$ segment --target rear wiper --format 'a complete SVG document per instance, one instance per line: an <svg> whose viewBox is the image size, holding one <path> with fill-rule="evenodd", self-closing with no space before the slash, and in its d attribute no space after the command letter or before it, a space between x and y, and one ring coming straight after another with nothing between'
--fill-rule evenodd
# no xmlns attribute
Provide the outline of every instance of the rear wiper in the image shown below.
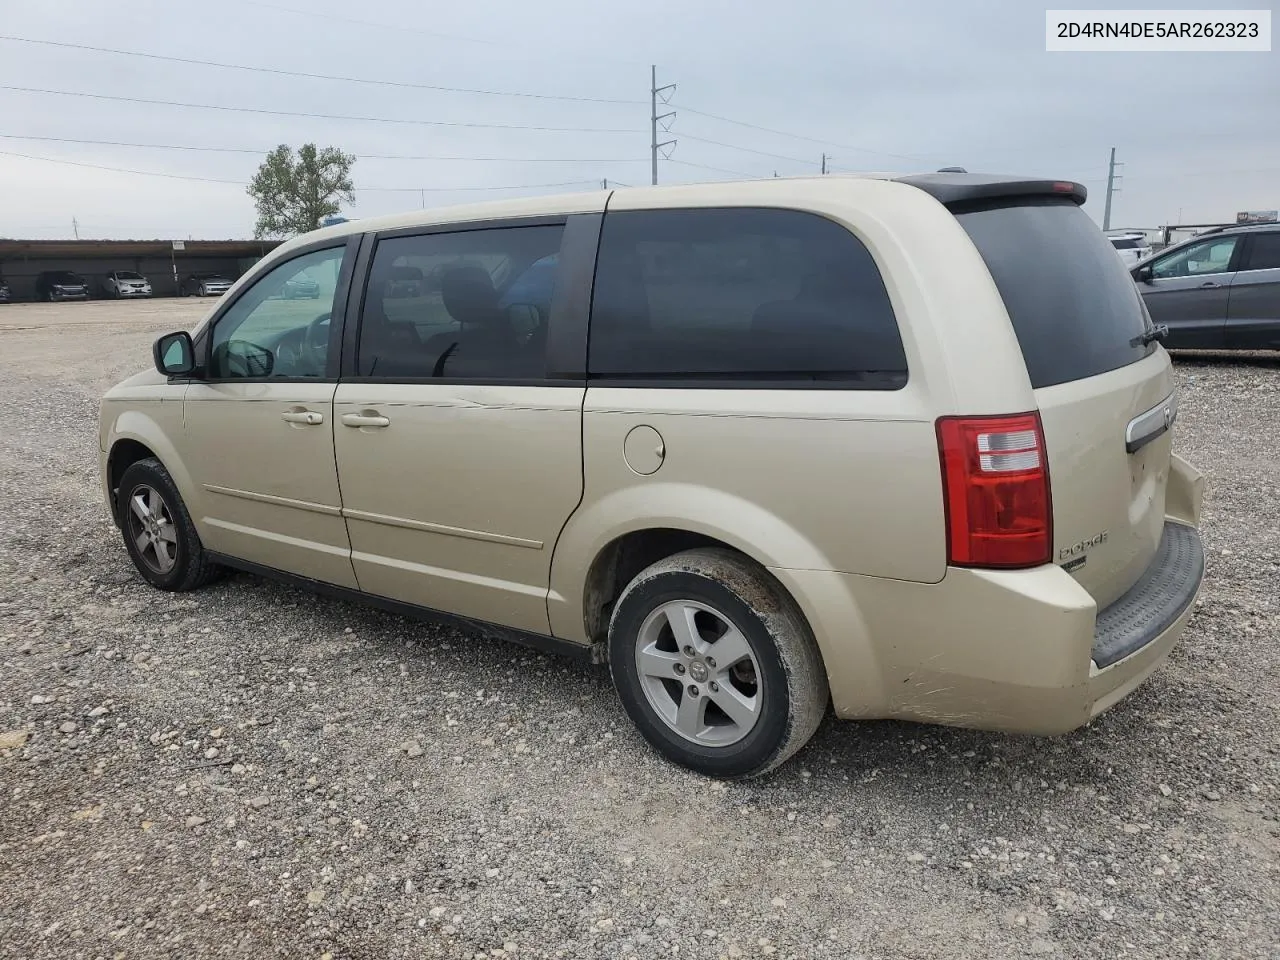
<svg viewBox="0 0 1280 960"><path fill-rule="evenodd" d="M1168 329L1167 325L1154 325L1150 328L1146 330L1132 341L1136 345L1146 346L1152 343L1164 340L1168 334Z"/></svg>

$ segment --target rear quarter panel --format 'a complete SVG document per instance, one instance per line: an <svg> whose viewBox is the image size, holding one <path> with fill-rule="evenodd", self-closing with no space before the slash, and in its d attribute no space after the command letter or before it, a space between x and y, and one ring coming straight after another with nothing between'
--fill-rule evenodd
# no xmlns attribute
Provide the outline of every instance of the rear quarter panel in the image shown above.
<svg viewBox="0 0 1280 960"><path fill-rule="evenodd" d="M561 534L552 567L550 613L556 636L585 641L583 593L587 572L598 553L613 539L632 530L661 527L689 530L720 539L771 568L836 571L886 579L937 582L945 575L945 529L934 419L947 413L1004 413L1034 409L1034 400L1019 348L998 293L982 260L958 222L940 203L916 188L879 179L835 179L781 182L766 192L732 184L669 189L659 193L619 190L608 210L728 206L773 207L813 212L843 225L861 239L876 260L898 320L909 367L908 385L897 391L814 389L735 390L589 386L584 407L584 500ZM661 468L648 477L635 473L622 456L627 434L641 424L658 430L666 450Z"/></svg>

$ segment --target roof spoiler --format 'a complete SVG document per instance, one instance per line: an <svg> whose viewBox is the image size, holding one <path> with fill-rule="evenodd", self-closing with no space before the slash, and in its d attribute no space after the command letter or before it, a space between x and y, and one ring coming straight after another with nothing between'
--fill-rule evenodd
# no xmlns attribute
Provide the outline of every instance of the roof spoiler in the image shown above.
<svg viewBox="0 0 1280 960"><path fill-rule="evenodd" d="M915 174L896 178L897 182L906 183L924 191L946 205L1033 196L1056 196L1069 199L1079 205L1084 203L1087 197L1087 189L1077 181L1032 179L1022 177L943 172L935 173Z"/></svg>

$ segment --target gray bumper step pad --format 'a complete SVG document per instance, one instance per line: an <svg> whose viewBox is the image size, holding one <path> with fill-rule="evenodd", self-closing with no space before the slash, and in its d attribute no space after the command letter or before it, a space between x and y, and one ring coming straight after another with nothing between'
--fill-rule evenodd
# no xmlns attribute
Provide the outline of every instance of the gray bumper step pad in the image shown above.
<svg viewBox="0 0 1280 960"><path fill-rule="evenodd" d="M1091 657L1099 668L1104 668L1136 652L1161 634L1183 613L1194 598L1204 575L1204 551L1198 531L1192 527L1166 521L1160 544L1150 566L1127 592L1098 614Z"/></svg>

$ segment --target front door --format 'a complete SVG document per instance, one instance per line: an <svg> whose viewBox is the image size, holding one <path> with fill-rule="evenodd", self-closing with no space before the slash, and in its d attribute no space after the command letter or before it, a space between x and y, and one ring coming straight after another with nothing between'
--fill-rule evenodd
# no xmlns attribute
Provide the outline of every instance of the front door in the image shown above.
<svg viewBox="0 0 1280 960"><path fill-rule="evenodd" d="M1232 283L1226 329L1227 346L1231 349L1251 350L1280 349L1280 231L1250 233L1243 262Z"/></svg>
<svg viewBox="0 0 1280 960"><path fill-rule="evenodd" d="M333 450L333 401L337 376L337 349L330 350L330 341L339 337L352 254L344 245L314 250L286 260L246 287L213 323L206 358L206 377L192 383L186 394L184 410L189 463L198 488L192 512L204 545L210 550L332 584L355 588ZM321 286L318 299L292 299L289 284L304 274Z"/></svg>
<svg viewBox="0 0 1280 960"><path fill-rule="evenodd" d="M373 255L352 364L336 393L334 439L354 568L362 590L385 597L538 633L548 633L547 592L551 555L562 526L580 501L582 487L581 414L584 386L547 379L547 336L554 300L567 295L568 284L557 284L563 222L380 237Z"/></svg>
<svg viewBox="0 0 1280 960"><path fill-rule="evenodd" d="M1151 279L1138 284L1154 323L1167 325L1169 333L1164 345L1171 349L1223 349L1226 345L1225 330L1228 304L1239 235L1216 236L1190 245L1151 262Z"/></svg>

